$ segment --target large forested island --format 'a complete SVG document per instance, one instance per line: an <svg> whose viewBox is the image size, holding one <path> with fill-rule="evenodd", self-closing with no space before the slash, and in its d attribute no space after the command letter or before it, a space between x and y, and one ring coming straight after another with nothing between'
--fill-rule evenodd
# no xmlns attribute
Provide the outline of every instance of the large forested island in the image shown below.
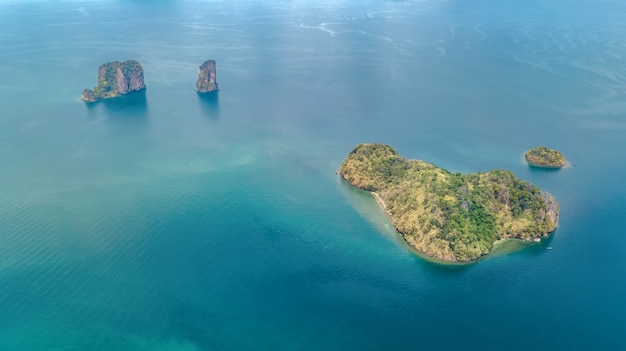
<svg viewBox="0 0 626 351"><path fill-rule="evenodd" d="M124 95L133 92L145 90L143 67L140 62L133 60L122 61L116 61L103 64L99 67L97 85L94 89L85 89L82 93L82 100L86 102L93 102L104 99L116 97L120 95Z"/></svg>
<svg viewBox="0 0 626 351"><path fill-rule="evenodd" d="M556 150L541 146L528 150L525 154L525 158L529 165L536 167L551 168L560 168L564 167L567 163L562 153Z"/></svg>
<svg viewBox="0 0 626 351"><path fill-rule="evenodd" d="M444 169L420 160L410 160L400 156L392 146L381 144L360 144L353 149L343 163L339 173L349 184L372 193L394 223L397 230L411 246L421 253L439 260L465 262L475 260L489 253L497 241L507 239L537 240L556 229L559 215L558 203L552 195L538 188L529 182L520 180L510 171L496 170L483 173L469 174L452 173Z"/></svg>

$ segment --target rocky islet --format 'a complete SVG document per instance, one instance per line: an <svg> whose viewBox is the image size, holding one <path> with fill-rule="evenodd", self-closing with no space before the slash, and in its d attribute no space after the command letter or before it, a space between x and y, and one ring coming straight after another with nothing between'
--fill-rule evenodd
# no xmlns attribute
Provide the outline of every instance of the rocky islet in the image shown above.
<svg viewBox="0 0 626 351"><path fill-rule="evenodd" d="M123 62L117 61L109 62L101 65L98 70L98 76L97 85L92 89L84 89L82 92L82 100L86 102L93 102L135 92L146 90L143 67L140 62L133 60L128 60ZM216 78L216 62L213 60L206 60L200 67L199 75L196 84L196 92L203 94L219 91L219 87Z"/></svg>
<svg viewBox="0 0 626 351"><path fill-rule="evenodd" d="M142 91L146 89L143 68L140 62L133 60L129 60L121 62L119 61L109 62L101 65L98 70L98 85L92 89L85 89L82 93L82 100L86 102L93 102L104 99L116 97L138 91Z"/></svg>
<svg viewBox="0 0 626 351"><path fill-rule="evenodd" d="M216 62L213 60L206 60L199 68L199 76L196 83L196 91L199 93L208 93L215 92L219 90L218 84L216 80Z"/></svg>

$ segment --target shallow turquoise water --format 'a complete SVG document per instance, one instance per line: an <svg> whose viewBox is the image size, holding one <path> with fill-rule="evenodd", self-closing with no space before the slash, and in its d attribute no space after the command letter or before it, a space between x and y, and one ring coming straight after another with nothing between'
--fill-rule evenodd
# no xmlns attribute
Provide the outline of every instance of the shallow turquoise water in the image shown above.
<svg viewBox="0 0 626 351"><path fill-rule="evenodd" d="M626 9L618 2L504 2L468 1L224 2L0 2L0 312L0 350L66 350L461 349L626 349L626 238L626 188L622 185L626 139L626 72L623 65ZM462 173L505 168L555 194L561 205L561 222L558 231L543 243L467 266L440 266L417 257L398 238L370 195L349 188L334 175L345 155L359 142L389 142L407 157L420 158ZM143 62L148 89L145 94L87 106L79 100L81 90L94 85L100 63L133 58ZM529 168L522 161L522 152L539 144L561 149L573 165L557 172ZM193 90L199 64L208 58L217 60L220 94L214 99L199 99Z"/></svg>

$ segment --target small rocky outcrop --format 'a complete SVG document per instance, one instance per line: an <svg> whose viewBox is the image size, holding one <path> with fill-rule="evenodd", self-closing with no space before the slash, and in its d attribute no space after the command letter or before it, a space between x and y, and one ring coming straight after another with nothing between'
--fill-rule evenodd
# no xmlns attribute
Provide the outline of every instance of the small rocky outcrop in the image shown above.
<svg viewBox="0 0 626 351"><path fill-rule="evenodd" d="M82 100L86 102L92 102L107 98L111 98L137 91L141 91L146 89L144 78L143 68L140 62L133 60L128 60L123 62L117 61L106 63L100 66L98 73L98 85L93 89L85 89L82 93Z"/></svg>
<svg viewBox="0 0 626 351"><path fill-rule="evenodd" d="M560 168L564 167L567 163L562 153L556 150L541 146L528 150L525 154L525 158L530 166L546 168Z"/></svg>
<svg viewBox="0 0 626 351"><path fill-rule="evenodd" d="M199 93L208 93L216 91L219 89L218 84L216 80L216 62L213 60L206 60L200 67L199 76L196 85L196 91Z"/></svg>

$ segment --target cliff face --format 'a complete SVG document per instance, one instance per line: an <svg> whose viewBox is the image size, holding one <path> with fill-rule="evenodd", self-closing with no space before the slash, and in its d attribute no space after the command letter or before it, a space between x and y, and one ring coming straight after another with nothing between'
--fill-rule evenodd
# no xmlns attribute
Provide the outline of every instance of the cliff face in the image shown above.
<svg viewBox="0 0 626 351"><path fill-rule="evenodd" d="M199 76L196 85L196 91L199 93L208 93L219 90L218 84L216 80L216 62L213 60L206 60L200 67Z"/></svg>
<svg viewBox="0 0 626 351"><path fill-rule="evenodd" d="M540 194L544 201L546 205L546 217L552 225L548 228L554 231L558 225L559 215L559 206L557 201L554 196L545 190L540 190Z"/></svg>
<svg viewBox="0 0 626 351"><path fill-rule="evenodd" d="M83 94L82 101L91 102L103 99L110 98L146 89L144 81L143 67L138 61L132 60L121 62L117 61L106 63L101 65L98 71L98 84L93 90L89 89L85 89L82 93Z"/></svg>
<svg viewBox="0 0 626 351"><path fill-rule="evenodd" d="M497 240L515 238L531 241L546 235L557 228L560 209L555 198L547 192L539 189L529 182L518 179L510 171L498 170L474 174L455 174L427 162L403 158L391 146L379 144L361 144L351 152L341 166L340 175L350 184L361 189L375 192L378 201L392 219L397 230L411 246L428 256L445 261L471 261L489 253Z"/></svg>

